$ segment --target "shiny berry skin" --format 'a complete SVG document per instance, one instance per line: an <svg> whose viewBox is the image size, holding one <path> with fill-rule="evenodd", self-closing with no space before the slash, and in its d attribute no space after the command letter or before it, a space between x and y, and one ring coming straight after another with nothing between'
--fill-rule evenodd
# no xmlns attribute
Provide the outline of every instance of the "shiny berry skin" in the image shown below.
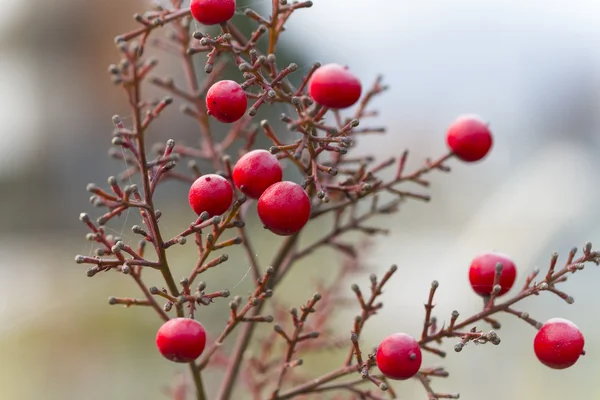
<svg viewBox="0 0 600 400"><path fill-rule="evenodd" d="M236 7L236 0L191 0L190 9L192 15L199 23L206 25L214 25L226 22L233 17Z"/></svg>
<svg viewBox="0 0 600 400"><path fill-rule="evenodd" d="M409 335L402 333L396 333L387 337L382 341L377 349L376 356L377 365L380 371L388 378L398 380L405 380L411 378L419 371L422 360L422 356L420 348L417 341Z"/></svg>
<svg viewBox="0 0 600 400"><path fill-rule="evenodd" d="M328 64L318 68L313 74L308 85L309 94L315 102L323 106L334 109L342 109L347 108L355 104L361 96L362 88L360 80L349 71L348 68L338 64Z"/></svg>
<svg viewBox="0 0 600 400"><path fill-rule="evenodd" d="M264 225L275 234L283 236L291 235L301 230L307 222L310 216L311 206L310 200L304 189L299 185L293 182L283 181L274 184L264 191L258 200L257 209L259 217Z"/></svg>
<svg viewBox="0 0 600 400"><path fill-rule="evenodd" d="M182 363L188 363L197 359L202 353L205 347L206 341L206 333L204 328L198 321L188 318L175 318L166 322L159 328L156 338L156 344L161 354L170 361Z"/></svg>
<svg viewBox="0 0 600 400"><path fill-rule="evenodd" d="M247 153L239 159L232 172L234 184L246 195L257 200L268 187L282 180L282 168L277 158L269 152L265 150L260 149L251 151Z"/></svg>
<svg viewBox="0 0 600 400"><path fill-rule="evenodd" d="M516 267L514 263L508 256L501 253L489 252L478 255L472 260L469 271L469 281L474 291L481 296L488 296L492 293L497 264L501 262L502 266L499 282L501 289L497 295L500 296L508 292L512 287L516 279Z"/></svg>
<svg viewBox="0 0 600 400"><path fill-rule="evenodd" d="M570 367L576 363L582 353L584 346L584 338L580 330L575 324L568 320L560 318L554 318L547 321L538 332L534 340L534 350L537 357L544 365L554 369L564 369Z"/></svg>
<svg viewBox="0 0 600 400"><path fill-rule="evenodd" d="M237 121L243 117L246 112L247 106L247 96L243 89L237 82L229 80L222 80L213 84L208 90L206 98L206 105L209 112L212 116L221 122L228 123L232 123Z"/></svg>
<svg viewBox="0 0 600 400"><path fill-rule="evenodd" d="M493 143L492 135L488 125L483 120L476 116L470 115L466 115L458 118L448 129L446 135L447 144L451 151L461 160L467 162L475 162L481 160L487 155L491 148Z"/></svg>
<svg viewBox="0 0 600 400"><path fill-rule="evenodd" d="M223 214L231 206L233 198L233 189L229 181L219 175L213 174L208 174L200 177L191 185L188 198L191 207L198 216L205 211L212 217Z"/></svg>

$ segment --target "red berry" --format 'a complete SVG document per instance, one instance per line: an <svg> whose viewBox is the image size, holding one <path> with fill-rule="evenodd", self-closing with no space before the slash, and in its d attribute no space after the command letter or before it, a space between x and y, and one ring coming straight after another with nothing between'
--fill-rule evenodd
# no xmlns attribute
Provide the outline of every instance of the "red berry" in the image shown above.
<svg viewBox="0 0 600 400"><path fill-rule="evenodd" d="M200 177L191 185L188 196L190 205L194 212L199 215L205 211L211 216L221 215L231 206L233 198L233 189L229 181L219 175L213 174L208 174Z"/></svg>
<svg viewBox="0 0 600 400"><path fill-rule="evenodd" d="M191 0L190 7L191 14L197 21L205 25L213 25L223 23L232 18L235 12L236 6L236 0Z"/></svg>
<svg viewBox="0 0 600 400"><path fill-rule="evenodd" d="M502 264L502 268L499 281L501 289L497 296L505 294L511 289L516 279L516 267L513 261L506 255L499 253L489 252L477 256L472 260L469 271L469 278L471 286L476 293L483 296L488 296L492 293L497 264Z"/></svg>
<svg viewBox="0 0 600 400"><path fill-rule="evenodd" d="M313 73L308 86L308 90L311 97L319 104L326 107L334 109L340 109L347 108L355 104L360 99L362 88L360 80L349 71L347 67L342 66L338 64L328 64L319 68Z"/></svg>
<svg viewBox="0 0 600 400"><path fill-rule="evenodd" d="M387 337L382 341L377 349L376 358L377 365L380 371L388 378L398 380L405 380L411 378L419 371L422 360L422 354L418 343L415 339L408 335L403 333L396 333Z"/></svg>
<svg viewBox="0 0 600 400"><path fill-rule="evenodd" d="M564 369L574 365L582 353L584 346L584 338L580 330L575 324L568 320L560 318L554 318L547 321L538 332L534 340L534 350L537 357L544 365L554 369Z"/></svg>
<svg viewBox="0 0 600 400"><path fill-rule="evenodd" d="M201 355L205 347L206 341L206 333L204 328L198 321L188 318L175 318L166 322L159 328L156 338L156 344L161 354L166 358L174 362L187 363L194 361Z"/></svg>
<svg viewBox="0 0 600 400"><path fill-rule="evenodd" d="M258 214L263 224L275 234L284 236L291 235L301 230L307 222L310 216L311 206L310 200L304 189L299 185L295 183L287 181L283 181L274 184L264 191L258 200L257 209Z"/></svg>
<svg viewBox="0 0 600 400"><path fill-rule="evenodd" d="M476 116L466 115L458 118L449 128L446 135L447 144L452 152L461 160L467 162L473 162L481 160L487 155L491 148L493 143L492 135L488 125L483 120Z"/></svg>
<svg viewBox="0 0 600 400"><path fill-rule="evenodd" d="M244 116L247 108L247 99L246 94L241 86L237 82L229 80L222 80L213 84L208 90L206 98L206 105L210 114L220 121L226 123L236 122Z"/></svg>
<svg viewBox="0 0 600 400"><path fill-rule="evenodd" d="M265 150L253 150L241 157L236 164L233 170L233 180L235 184L243 193L252 198L258 199L266 189L273 184L281 181L282 177L282 169L277 158L269 152Z"/></svg>

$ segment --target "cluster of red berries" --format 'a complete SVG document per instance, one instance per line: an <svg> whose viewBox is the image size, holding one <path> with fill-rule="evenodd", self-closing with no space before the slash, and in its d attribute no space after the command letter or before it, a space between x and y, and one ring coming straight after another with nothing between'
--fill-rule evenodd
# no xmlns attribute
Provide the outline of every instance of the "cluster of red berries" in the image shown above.
<svg viewBox="0 0 600 400"><path fill-rule="evenodd" d="M553 318L544 323L534 338L534 351L540 362L553 369L564 369L574 365L583 352L584 344L584 338L578 327L570 321L559 318ZM472 260L469 270L469 279L472 289L479 295L487 299L494 293L497 297L506 294L512 287L516 279L516 267L514 262L506 255L494 252L479 254ZM377 364L381 372L390 379L401 380L413 377L420 369L422 356L419 344L414 338L403 333L396 333L385 338L380 344L377 350L376 357Z"/></svg>
<svg viewBox="0 0 600 400"><path fill-rule="evenodd" d="M259 216L265 227L274 233L281 236L291 235L301 230L309 219L311 210L311 202L303 187L293 182L287 181L282 181L282 169L277 158L266 150L253 150L241 157L236 164L233 170L232 179L236 187L247 196L254 199L258 199L257 210ZM206 211L211 217L222 214L229 209L233 201L233 188L228 180L219 175L209 174L198 178L192 185L189 192L189 202L191 207L198 215Z"/></svg>

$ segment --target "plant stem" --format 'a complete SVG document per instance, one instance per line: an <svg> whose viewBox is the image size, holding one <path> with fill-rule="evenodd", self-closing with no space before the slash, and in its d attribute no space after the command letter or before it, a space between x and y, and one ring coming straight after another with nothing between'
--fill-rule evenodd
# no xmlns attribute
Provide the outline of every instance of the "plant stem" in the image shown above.
<svg viewBox="0 0 600 400"><path fill-rule="evenodd" d="M191 372L197 391L197 400L205 400L207 399L200 370L199 369L195 362L191 362L190 365L189 363Z"/></svg>
<svg viewBox="0 0 600 400"><path fill-rule="evenodd" d="M230 359L229 365L217 396L217 400L229 400L233 392L234 384L240 369L244 355L248 347L254 332L255 324L247 321L244 325L237 339L233 354ZM277 277L278 273L296 242L299 234L294 234L286 239L282 244L271 265L274 270L273 276L268 287L272 289L278 282ZM261 301L253 310L252 315L255 316L260 314L265 303Z"/></svg>

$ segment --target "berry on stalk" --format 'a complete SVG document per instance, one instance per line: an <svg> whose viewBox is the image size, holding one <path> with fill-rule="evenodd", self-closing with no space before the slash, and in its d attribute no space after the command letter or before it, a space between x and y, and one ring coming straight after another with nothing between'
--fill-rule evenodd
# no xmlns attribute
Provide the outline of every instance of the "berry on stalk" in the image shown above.
<svg viewBox="0 0 600 400"><path fill-rule="evenodd" d="M188 363L197 359L202 353L205 347L206 341L206 333L204 328L198 321L188 318L175 318L166 322L159 328L156 338L156 344L161 354L170 361L181 363Z"/></svg>
<svg viewBox="0 0 600 400"><path fill-rule="evenodd" d="M568 320L560 318L554 318L547 321L537 333L534 340L534 350L537 357L543 364L553 369L564 369L573 366L582 354L584 347L584 338L578 327L572 322Z"/></svg>
<svg viewBox="0 0 600 400"><path fill-rule="evenodd" d="M310 200L304 189L299 185L293 182L284 181L273 184L263 192L258 201L257 210L259 217L264 225L275 234L283 236L291 235L301 230L307 222L310 216L311 206Z"/></svg>
<svg viewBox="0 0 600 400"><path fill-rule="evenodd" d="M226 123L232 123L237 121L243 117L247 108L247 97L245 91L237 82L230 80L222 80L213 84L208 90L206 98L206 105L208 110L211 115L221 122Z"/></svg>
<svg viewBox="0 0 600 400"><path fill-rule="evenodd" d="M252 198L258 199L268 187L282 180L282 168L277 158L269 152L263 149L259 149L248 152L240 158L234 167L232 174L234 183L243 193Z"/></svg>
<svg viewBox="0 0 600 400"><path fill-rule="evenodd" d="M395 333L385 338L380 344L377 349L376 356L376 360L378 368L386 377L396 380L405 380L411 378L419 371L422 360L422 354L418 343L415 339L408 335L403 333Z"/></svg>
<svg viewBox="0 0 600 400"><path fill-rule="evenodd" d="M348 68L338 64L328 64L318 68L313 74L310 80L308 87L309 94L315 102L323 106L334 109L342 109L347 108L355 104L361 96L362 88L360 80L348 70Z"/></svg>
<svg viewBox="0 0 600 400"><path fill-rule="evenodd" d="M200 177L191 185L188 197L190 205L194 212L199 215L206 210L210 217L223 214L231 206L233 199L233 189L229 181L219 175L213 174L208 174Z"/></svg>
<svg viewBox="0 0 600 400"><path fill-rule="evenodd" d="M207 25L214 25L226 22L233 17L236 7L236 0L191 0L190 5L190 10L193 17L202 24Z"/></svg>
<svg viewBox="0 0 600 400"><path fill-rule="evenodd" d="M499 281L500 289L496 296L500 296L508 292L512 287L516 279L516 267L513 261L505 254L493 252L489 252L478 255L472 260L469 271L469 279L471 286L476 293L482 296L489 296L493 291L497 265L502 263L502 268Z"/></svg>
<svg viewBox="0 0 600 400"><path fill-rule="evenodd" d="M471 115L464 115L455 120L447 131L446 136L447 145L454 154L461 160L467 162L473 162L481 160L487 155L491 148L493 143L492 135L488 124L479 117Z"/></svg>

